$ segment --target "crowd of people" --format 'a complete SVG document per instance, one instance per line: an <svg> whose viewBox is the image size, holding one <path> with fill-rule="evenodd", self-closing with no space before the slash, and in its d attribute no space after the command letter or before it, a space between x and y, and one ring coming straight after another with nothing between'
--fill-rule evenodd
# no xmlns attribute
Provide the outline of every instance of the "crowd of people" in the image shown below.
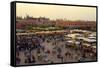
<svg viewBox="0 0 100 68"><path fill-rule="evenodd" d="M82 50L81 52L79 48L79 50L73 49L69 47L67 47L66 41L67 41L64 36L65 35L61 35L57 34L59 35L16 35L16 64L20 65L29 64L44 64L53 63L57 63L72 62L77 62L81 61L83 55L82 54Z"/></svg>

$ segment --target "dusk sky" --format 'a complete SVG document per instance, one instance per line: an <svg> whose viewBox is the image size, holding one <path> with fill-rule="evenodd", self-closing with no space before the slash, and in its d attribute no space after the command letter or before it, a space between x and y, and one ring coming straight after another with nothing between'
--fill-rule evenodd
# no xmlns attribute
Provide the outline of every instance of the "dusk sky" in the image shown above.
<svg viewBox="0 0 100 68"><path fill-rule="evenodd" d="M21 3L17 3L16 6L16 12L17 16L21 16L24 17L27 15L35 17L46 17L52 19L56 20L54 19L59 19L74 20L83 20L88 21L86 20L91 21L96 21L96 7L86 7L72 6L68 6L54 5L39 4L35 4Z"/></svg>

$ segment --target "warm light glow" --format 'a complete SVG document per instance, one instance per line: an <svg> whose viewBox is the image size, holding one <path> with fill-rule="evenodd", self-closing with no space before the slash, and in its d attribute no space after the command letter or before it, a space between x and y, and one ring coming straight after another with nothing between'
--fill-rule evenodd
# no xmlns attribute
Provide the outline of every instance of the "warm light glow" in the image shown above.
<svg viewBox="0 0 100 68"><path fill-rule="evenodd" d="M46 17L52 19L59 19L74 20L85 20L92 21L96 21L96 7L87 7L73 6L67 6L57 5L53 5L39 4L35 4L21 3L17 3L16 6L16 12L17 16L19 16L26 17L24 16L29 15L35 17Z"/></svg>

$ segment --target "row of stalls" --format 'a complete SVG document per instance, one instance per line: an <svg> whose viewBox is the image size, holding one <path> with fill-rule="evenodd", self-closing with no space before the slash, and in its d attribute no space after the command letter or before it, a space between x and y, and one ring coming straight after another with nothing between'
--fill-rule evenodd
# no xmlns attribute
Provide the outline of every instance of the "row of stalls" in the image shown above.
<svg viewBox="0 0 100 68"><path fill-rule="evenodd" d="M87 58L85 57L92 58L96 58L96 50L97 46L96 48L97 43L96 38L96 32L89 31L83 30L75 30L77 31L73 30L72 30L70 34L65 35L66 41L67 39L66 43L66 47L72 47L73 49L80 50L82 52L83 56L83 57Z"/></svg>

